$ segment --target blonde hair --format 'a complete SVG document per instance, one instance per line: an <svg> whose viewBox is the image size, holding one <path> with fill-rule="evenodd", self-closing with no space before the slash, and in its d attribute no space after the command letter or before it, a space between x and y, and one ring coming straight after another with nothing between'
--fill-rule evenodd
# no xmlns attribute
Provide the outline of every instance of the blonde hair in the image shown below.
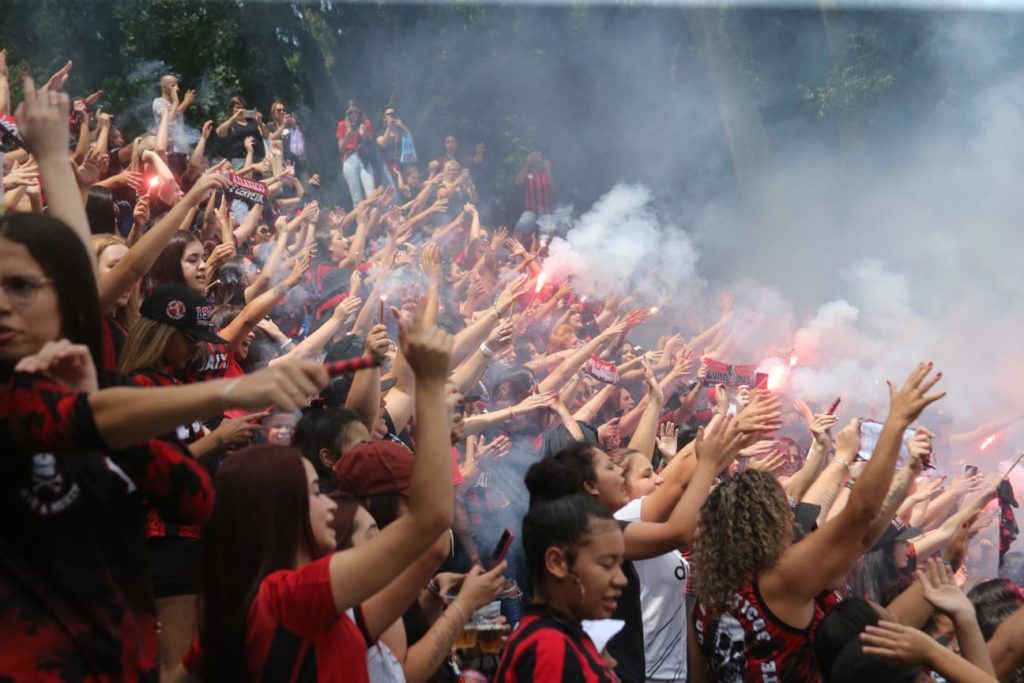
<svg viewBox="0 0 1024 683"><path fill-rule="evenodd" d="M115 306L112 312L112 317L123 327L127 330L131 330L134 324L139 318L139 282L131 286L127 303L122 307ZM98 263L106 249L115 245L128 246L124 239L117 235L106 233L92 236L92 242L95 252L95 256Z"/></svg>
<svg viewBox="0 0 1024 683"><path fill-rule="evenodd" d="M152 151L156 149L156 135L148 134L137 137L132 143L131 165L130 170L137 173L141 173L143 169L142 155L144 151Z"/></svg>
<svg viewBox="0 0 1024 683"><path fill-rule="evenodd" d="M164 354L171 339L177 329L163 323L141 316L130 331L119 359L118 368L122 373L129 374L138 370L159 368Z"/></svg>

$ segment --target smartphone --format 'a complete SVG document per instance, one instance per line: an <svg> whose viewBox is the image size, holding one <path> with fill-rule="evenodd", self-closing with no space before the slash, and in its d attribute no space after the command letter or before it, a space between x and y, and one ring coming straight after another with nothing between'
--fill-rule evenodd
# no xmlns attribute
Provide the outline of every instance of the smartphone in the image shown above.
<svg viewBox="0 0 1024 683"><path fill-rule="evenodd" d="M256 111L251 109L247 109L242 112L243 116L247 118L255 118L256 114Z"/></svg>
<svg viewBox="0 0 1024 683"><path fill-rule="evenodd" d="M491 556L491 567L495 566L503 561L510 549L515 536L514 532L510 529L506 528L502 534Z"/></svg>
<svg viewBox="0 0 1024 683"><path fill-rule="evenodd" d="M976 476L979 472L978 467L970 464L964 464L964 472L965 476L970 477Z"/></svg>
<svg viewBox="0 0 1024 683"><path fill-rule="evenodd" d="M857 455L857 460L869 461L876 446L883 427L883 423L862 417L860 421L860 449ZM905 466L909 457L908 442L913 437L915 430L913 426L904 431L900 450L897 461L897 467L901 468ZM931 460L931 465L936 465L933 452Z"/></svg>

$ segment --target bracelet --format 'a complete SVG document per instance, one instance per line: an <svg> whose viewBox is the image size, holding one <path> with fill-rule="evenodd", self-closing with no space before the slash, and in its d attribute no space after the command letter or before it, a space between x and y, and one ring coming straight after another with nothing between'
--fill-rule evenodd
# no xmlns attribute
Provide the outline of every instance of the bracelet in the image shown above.
<svg viewBox="0 0 1024 683"><path fill-rule="evenodd" d="M454 601L450 604L457 609L462 617L464 625L469 623L469 619L466 614L462 607L456 602L458 601Z"/></svg>
<svg viewBox="0 0 1024 683"><path fill-rule="evenodd" d="M854 482L850 481L849 481L844 484L845 489L853 490L854 486Z"/></svg>
<svg viewBox="0 0 1024 683"><path fill-rule="evenodd" d="M289 339L286 338L286 339L281 342L280 341L279 347L284 348L292 344L293 344L293 340Z"/></svg>
<svg viewBox="0 0 1024 683"><path fill-rule="evenodd" d="M848 472L850 469L850 465L849 461L846 460L841 458L837 458L833 461L843 466Z"/></svg>
<svg viewBox="0 0 1024 683"><path fill-rule="evenodd" d="M428 582L426 586L426 590L430 593L436 597L441 598L439 584L436 578L432 578Z"/></svg>
<svg viewBox="0 0 1024 683"><path fill-rule="evenodd" d="M486 358L491 359L495 358L496 353L487 346L486 341L480 344L479 350Z"/></svg>

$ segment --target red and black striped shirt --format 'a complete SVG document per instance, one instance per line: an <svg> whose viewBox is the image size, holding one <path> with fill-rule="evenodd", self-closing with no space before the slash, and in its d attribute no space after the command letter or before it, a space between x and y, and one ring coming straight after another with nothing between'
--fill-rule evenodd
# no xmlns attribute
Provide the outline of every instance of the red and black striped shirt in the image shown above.
<svg viewBox="0 0 1024 683"><path fill-rule="evenodd" d="M511 636L493 680L497 683L618 683L619 679L603 659L579 623L545 606L531 605L525 609L523 619Z"/></svg>

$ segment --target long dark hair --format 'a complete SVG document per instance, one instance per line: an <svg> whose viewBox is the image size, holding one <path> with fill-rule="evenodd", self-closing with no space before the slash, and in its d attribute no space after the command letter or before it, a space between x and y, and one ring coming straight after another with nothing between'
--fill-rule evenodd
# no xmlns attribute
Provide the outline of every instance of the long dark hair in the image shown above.
<svg viewBox="0 0 1024 683"><path fill-rule="evenodd" d="M178 231L169 241L154 263L147 276L145 285L147 290L159 284L174 283L183 284L185 280L181 265L182 256L187 246L194 241L199 241L195 235L188 231Z"/></svg>
<svg viewBox="0 0 1024 683"><path fill-rule="evenodd" d="M522 537L528 572L528 584L532 592L542 587L545 574L545 551L551 547L561 548L571 566L575 561L578 547L586 541L590 530L591 518L613 520L612 515L591 496L581 493L551 500L533 501L522 522Z"/></svg>
<svg viewBox="0 0 1024 683"><path fill-rule="evenodd" d="M320 478L333 481L333 471L320 459L319 450L326 448L331 452L336 462L342 455L337 449L338 439L343 435L350 425L361 420L354 411L341 407L327 407L318 402L304 410L292 436L292 446L298 449L306 459L312 463Z"/></svg>
<svg viewBox="0 0 1024 683"><path fill-rule="evenodd" d="M254 446L235 452L226 458L215 475L215 487L218 503L204 530L203 581L200 632L203 666L202 679L208 681L247 681L245 638L249 609L263 579L274 571L293 568L301 543L305 543L311 553L318 552L309 517L309 496L306 475L300 455L295 449L275 446Z"/></svg>
<svg viewBox="0 0 1024 683"><path fill-rule="evenodd" d="M92 234L114 233L117 229L117 217L115 209L113 195L110 189L99 186L92 186L88 191L85 208Z"/></svg>
<svg viewBox="0 0 1024 683"><path fill-rule="evenodd" d="M597 477L593 460L593 446L583 442L574 442L552 456L534 463L529 469L525 477L525 483L530 495L531 506L535 502L555 500L564 497L585 493L584 487L586 483L596 483Z"/></svg>
<svg viewBox="0 0 1024 683"><path fill-rule="evenodd" d="M100 312L93 257L73 230L60 220L51 216L38 214L18 213L0 217L0 237L23 245L51 281L57 295L61 321L61 336L74 343L87 345L98 369L102 366L102 317Z"/></svg>
<svg viewBox="0 0 1024 683"><path fill-rule="evenodd" d="M892 544L870 550L864 555L853 574L852 587L855 595L878 603L885 604L884 597L888 589L900 580L900 573L895 563Z"/></svg>

